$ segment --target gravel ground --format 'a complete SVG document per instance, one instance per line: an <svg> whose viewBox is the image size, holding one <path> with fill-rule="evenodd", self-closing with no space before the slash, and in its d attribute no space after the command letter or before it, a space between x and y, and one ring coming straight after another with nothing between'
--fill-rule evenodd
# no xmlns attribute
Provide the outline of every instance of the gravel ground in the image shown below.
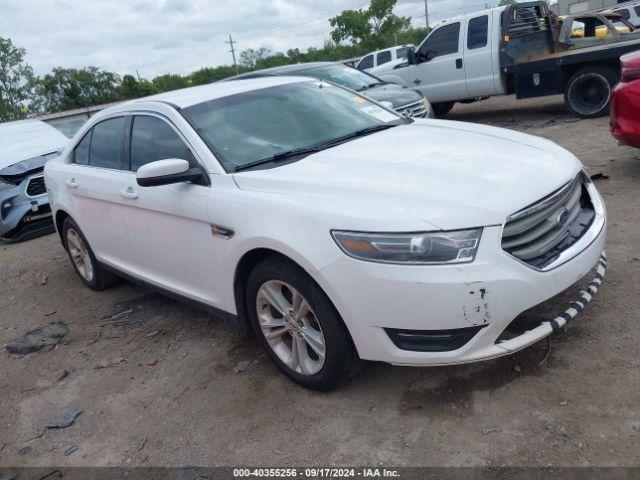
<svg viewBox="0 0 640 480"><path fill-rule="evenodd" d="M18 245L0 245L0 346L35 327L64 320L70 331L58 347L23 356L0 352L0 466L81 466L286 465L508 466L638 466L640 439L639 313L640 231L640 162L633 157L640 152L617 145L608 132L608 119L578 120L567 116L560 97L522 102L506 97L453 108L450 119L487 123L523 131L556 141L580 157L592 173L603 172L611 177L597 182L609 209L608 270L604 285L587 310L564 331L554 336L548 360L539 366L546 353L546 341L513 356L475 365L419 369L370 364L344 389L330 393L309 392L287 381L261 352L253 339L215 318L126 282L99 294L85 289L76 277L55 234ZM68 428L46 429L60 410L71 403L83 411ZM233 370L242 359L252 363L240 374Z"/></svg>

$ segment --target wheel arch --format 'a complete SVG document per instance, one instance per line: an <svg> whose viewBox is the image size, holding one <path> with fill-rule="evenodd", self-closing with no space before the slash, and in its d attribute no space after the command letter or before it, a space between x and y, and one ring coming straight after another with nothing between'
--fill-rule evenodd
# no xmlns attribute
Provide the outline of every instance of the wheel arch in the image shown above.
<svg viewBox="0 0 640 480"><path fill-rule="evenodd" d="M309 277L318 287L327 299L329 303L345 326L350 338L350 340L356 351L358 351L356 343L347 323L329 294L311 269L307 268L303 265L304 259L297 260L277 249L272 247L255 247L243 253L236 265L233 280L233 293L237 316L240 325L248 332L252 331L247 310L248 306L246 302L246 291L248 279L251 272L258 264L267 258L272 257L278 257L293 264L305 272Z"/></svg>
<svg viewBox="0 0 640 480"><path fill-rule="evenodd" d="M54 223L60 239L64 246L65 243L62 235L62 227L64 222L66 218L73 218L64 210L60 209L56 211L55 216Z"/></svg>

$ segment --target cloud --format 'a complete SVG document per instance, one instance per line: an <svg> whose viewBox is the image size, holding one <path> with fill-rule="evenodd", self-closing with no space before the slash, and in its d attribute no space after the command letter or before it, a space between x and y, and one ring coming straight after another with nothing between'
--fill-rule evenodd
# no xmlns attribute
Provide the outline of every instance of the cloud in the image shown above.
<svg viewBox="0 0 640 480"><path fill-rule="evenodd" d="M93 0L85 3L74 0L2 0L2 13L0 17L0 36L11 38L15 44L27 49L27 60L38 74L43 74L58 66L78 68L91 65L122 74L138 72L148 78L164 73L188 73L201 67L232 63L228 45L224 43L232 33L238 50L264 46L275 51L321 45L329 36L330 28L328 19L344 9L357 9L368 5L368 0L133 0L119 2L108 0ZM395 13L407 16L418 16L424 13L424 0L400 0ZM475 0L430 0L430 9L435 12L432 19L436 19L438 10L453 10ZM423 17L415 20L416 25L424 21Z"/></svg>

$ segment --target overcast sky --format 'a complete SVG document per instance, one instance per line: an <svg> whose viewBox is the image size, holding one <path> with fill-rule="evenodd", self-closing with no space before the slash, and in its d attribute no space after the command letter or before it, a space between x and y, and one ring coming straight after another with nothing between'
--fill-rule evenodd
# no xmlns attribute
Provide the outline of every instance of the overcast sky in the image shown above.
<svg viewBox="0 0 640 480"><path fill-rule="evenodd" d="M27 49L27 60L38 74L48 73L54 66L79 67L91 65L121 74L138 72L146 79L165 72L185 74L204 66L214 66L231 63L230 47L223 42L232 34L238 50L263 47L282 52L297 47L304 51L308 46L321 46L330 33L328 19L344 9L355 9L368 6L367 0L87 0L0 0L0 36L12 38L13 43ZM481 8L478 4L481 0L429 0L430 22ZM395 14L414 17L414 24L424 24L424 0L399 0Z"/></svg>

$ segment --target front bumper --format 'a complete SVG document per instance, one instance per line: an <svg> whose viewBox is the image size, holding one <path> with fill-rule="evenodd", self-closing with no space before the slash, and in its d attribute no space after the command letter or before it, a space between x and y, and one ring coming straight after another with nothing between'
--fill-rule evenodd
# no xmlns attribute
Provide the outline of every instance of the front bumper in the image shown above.
<svg viewBox="0 0 640 480"><path fill-rule="evenodd" d="M501 249L502 226L485 227L475 262L461 265L422 266L388 265L361 261L346 257L320 270L321 286L329 296L345 321L361 358L394 364L420 366L458 364L485 360L513 353L534 343L550 334L584 308L583 304L595 294L598 286L593 283L587 297L583 296L564 316L541 319L540 326L510 340L498 343L498 339L516 317L573 286L595 267L603 269L606 264L603 255L606 237L604 208L595 189L590 186L591 194L597 198L597 218L572 257L566 258L549 271L536 270L514 258ZM463 347L450 351L415 351L400 349L394 344L386 330L395 329L418 331L463 329L483 326ZM593 280L599 285L601 278Z"/></svg>
<svg viewBox="0 0 640 480"><path fill-rule="evenodd" d="M27 177L19 184L8 189L0 190L0 238L11 241L21 241L35 236L53 231L53 225L48 196L46 194L33 196L27 195L27 186L31 177Z"/></svg>

